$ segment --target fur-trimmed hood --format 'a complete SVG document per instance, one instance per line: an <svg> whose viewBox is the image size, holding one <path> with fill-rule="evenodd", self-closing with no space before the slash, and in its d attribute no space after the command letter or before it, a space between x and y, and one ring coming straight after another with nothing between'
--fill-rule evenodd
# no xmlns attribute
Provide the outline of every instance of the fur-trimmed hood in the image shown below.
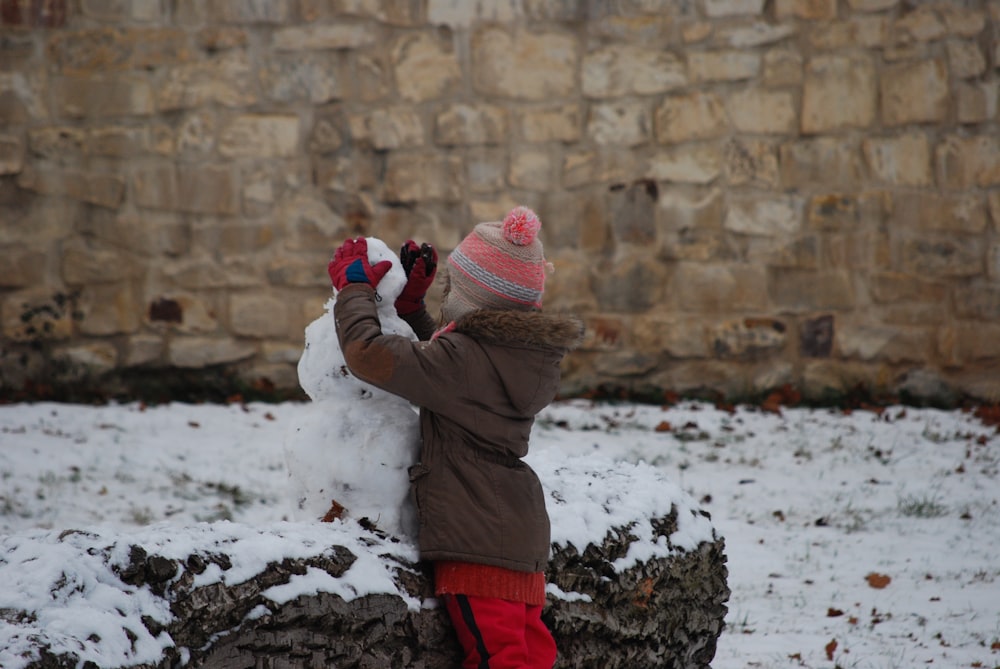
<svg viewBox="0 0 1000 669"><path fill-rule="evenodd" d="M532 347L558 349L568 351L577 348L583 340L584 324L575 317L552 315L539 311L494 310L482 309L465 314L455 323L454 331L467 335L481 341L502 345L518 345Z"/></svg>

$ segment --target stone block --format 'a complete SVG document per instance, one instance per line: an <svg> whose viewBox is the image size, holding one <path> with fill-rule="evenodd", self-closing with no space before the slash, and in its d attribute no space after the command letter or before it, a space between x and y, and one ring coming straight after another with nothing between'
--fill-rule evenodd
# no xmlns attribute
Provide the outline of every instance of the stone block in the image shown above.
<svg viewBox="0 0 1000 669"><path fill-rule="evenodd" d="M852 309L855 305L855 295L851 279L852 273L845 270L832 270L810 271L778 268L771 270L767 292L777 307L794 311L839 310Z"/></svg>
<svg viewBox="0 0 1000 669"><path fill-rule="evenodd" d="M655 214L658 198L658 189L655 183L648 181L640 181L625 186L613 188L607 195L607 213L614 241L623 244L646 247L655 242L656 233Z"/></svg>
<svg viewBox="0 0 1000 669"><path fill-rule="evenodd" d="M880 83L882 114L883 123L890 126L918 123L939 123L944 121L948 114L950 95L947 67L941 58L889 66L882 73Z"/></svg>
<svg viewBox="0 0 1000 669"><path fill-rule="evenodd" d="M4 268L0 275L0 288L23 288L29 286L42 284L46 263L46 256L43 252L31 249L21 244L2 244L0 248L0 257L4 257Z"/></svg>
<svg viewBox="0 0 1000 669"><path fill-rule="evenodd" d="M998 105L1000 98L1000 83L993 81L958 82L955 86L955 94L956 116L959 123L968 124L988 123L997 117Z"/></svg>
<svg viewBox="0 0 1000 669"><path fill-rule="evenodd" d="M870 126L875 119L877 100L874 65L870 58L862 56L819 56L807 61L803 91L801 127L803 134L817 134L854 127L864 128Z"/></svg>
<svg viewBox="0 0 1000 669"><path fill-rule="evenodd" d="M987 71L987 61L978 43L974 42L956 42L948 41L946 47L949 69L952 76L961 79L968 79L982 76Z"/></svg>
<svg viewBox="0 0 1000 669"><path fill-rule="evenodd" d="M363 113L351 114L347 120L351 138L357 145L370 146L379 150L420 147L426 144L426 131L423 120L418 111L409 106L371 109Z"/></svg>
<svg viewBox="0 0 1000 669"><path fill-rule="evenodd" d="M862 150L869 171L878 181L892 185L923 187L930 186L933 180L931 170L931 156L929 144L924 134L911 133L890 137L872 137L862 140Z"/></svg>
<svg viewBox="0 0 1000 669"><path fill-rule="evenodd" d="M726 98L726 107L729 118L738 132L750 134L794 134L797 127L797 108L795 99L791 91L770 91L751 88L734 93Z"/></svg>
<svg viewBox="0 0 1000 669"><path fill-rule="evenodd" d="M572 188L597 183L629 183L640 176L641 166L634 151L606 149L601 151L579 151L568 153L562 162L563 187Z"/></svg>
<svg viewBox="0 0 1000 669"><path fill-rule="evenodd" d="M219 136L218 149L221 155L228 158L267 158L290 157L298 154L300 147L300 123L297 115L274 114L243 114L233 118L222 126Z"/></svg>
<svg viewBox="0 0 1000 669"><path fill-rule="evenodd" d="M947 30L949 35L966 38L977 38L998 14L996 5L989 5L985 7L970 5L966 6L960 5L945 4L937 7L938 12Z"/></svg>
<svg viewBox="0 0 1000 669"><path fill-rule="evenodd" d="M581 63L581 83L584 96L595 98L613 98L637 95L655 95L679 88L687 84L684 65L677 57L667 51L651 50L638 45L619 44L600 48L587 54Z"/></svg>
<svg viewBox="0 0 1000 669"><path fill-rule="evenodd" d="M115 368L118 360L118 351L112 343L103 341L73 345L69 345L59 348L54 356L67 367L64 372L70 379L87 374L104 374Z"/></svg>
<svg viewBox="0 0 1000 669"><path fill-rule="evenodd" d="M247 52L234 50L224 52L207 60L188 63L168 68L156 92L157 105L161 111L195 108L214 104L234 108L254 105L259 99L256 67L251 64Z"/></svg>
<svg viewBox="0 0 1000 669"><path fill-rule="evenodd" d="M892 363L920 363L929 360L934 347L935 340L933 328L924 327L873 325L866 324L846 323L842 321L836 332L836 348L839 355L864 361L882 361Z"/></svg>
<svg viewBox="0 0 1000 669"><path fill-rule="evenodd" d="M980 276L984 269L984 249L978 238L926 234L919 237L906 239L900 243L900 269L907 273L930 277L953 278Z"/></svg>
<svg viewBox="0 0 1000 669"><path fill-rule="evenodd" d="M419 102L445 97L459 88L462 76L461 69L453 43L446 41L431 33L419 33L402 36L392 45L391 60L398 94L405 100Z"/></svg>
<svg viewBox="0 0 1000 669"><path fill-rule="evenodd" d="M147 212L140 213L131 208L125 210L98 216L95 211L77 221L76 231L85 238L94 240L106 246L123 249L140 258L176 257L189 252L191 247L191 223L183 216L171 213Z"/></svg>
<svg viewBox="0 0 1000 669"><path fill-rule="evenodd" d="M735 358L756 359L779 353L785 348L787 336L787 326L783 321L771 318L748 317L717 323L709 328L708 336L712 355L716 358Z"/></svg>
<svg viewBox="0 0 1000 669"><path fill-rule="evenodd" d="M764 10L765 0L705 0L704 5L704 11L709 18L718 18L736 16L757 16L762 14Z"/></svg>
<svg viewBox="0 0 1000 669"><path fill-rule="evenodd" d="M160 361L165 349L165 344L162 336L143 334L139 334L128 337L122 362L125 367L136 367L154 364Z"/></svg>
<svg viewBox="0 0 1000 669"><path fill-rule="evenodd" d="M802 228L803 205L800 199L793 196L778 196L767 194L734 196L730 198L729 208L724 219L724 228L732 232L754 236L777 237L794 234Z"/></svg>
<svg viewBox="0 0 1000 669"><path fill-rule="evenodd" d="M309 153L322 154L334 153L344 144L344 138L339 128L342 124L340 120L335 118L317 118L310 134L307 148ZM360 126L352 119L348 119L352 131L356 128L367 137L367 121ZM373 114L378 112L373 110Z"/></svg>
<svg viewBox="0 0 1000 669"><path fill-rule="evenodd" d="M154 91L148 79L133 74L112 76L104 74L81 76L66 76L55 78L52 82L51 93L55 112L62 117L77 118L109 118L127 116L147 116L155 112Z"/></svg>
<svg viewBox="0 0 1000 669"><path fill-rule="evenodd" d="M587 126L587 134L595 144L634 147L648 142L651 134L651 124L647 106L644 102L622 101L618 102L598 103L591 105Z"/></svg>
<svg viewBox="0 0 1000 669"><path fill-rule="evenodd" d="M258 263L254 263L245 258L228 258L221 262L214 258L195 256L163 264L163 276L169 285L192 291L202 291L210 289L256 288L262 284L262 269Z"/></svg>
<svg viewBox="0 0 1000 669"><path fill-rule="evenodd" d="M768 87L799 86L803 79L803 57L798 51L782 47L767 50L762 57L761 83Z"/></svg>
<svg viewBox="0 0 1000 669"><path fill-rule="evenodd" d="M288 301L275 296L256 294L237 294L230 297L229 312L229 321L232 332L239 336L258 338L280 338L290 335L288 324Z"/></svg>
<svg viewBox="0 0 1000 669"><path fill-rule="evenodd" d="M525 141L536 143L557 141L567 143L578 141L582 135L582 125L583 111L580 104L567 104L563 105L524 109L517 111L516 120L520 135Z"/></svg>
<svg viewBox="0 0 1000 669"><path fill-rule="evenodd" d="M776 15L779 20L796 18L806 20L827 21L837 18L837 0L776 0L775 9Z"/></svg>
<svg viewBox="0 0 1000 669"><path fill-rule="evenodd" d="M722 98L715 93L696 91L688 94L667 96L655 111L655 128L657 140L662 143L678 143L693 140L719 137L728 131L729 124Z"/></svg>
<svg viewBox="0 0 1000 669"><path fill-rule="evenodd" d="M40 74L30 74L26 72L6 72L0 64L0 122L11 125L23 124L30 120L33 124L50 118L49 112L51 91L49 80Z"/></svg>
<svg viewBox="0 0 1000 669"><path fill-rule="evenodd" d="M840 194L824 194L813 196L808 203L807 217L810 227L814 228L834 230L856 227L860 219L858 200L851 196Z"/></svg>
<svg viewBox="0 0 1000 669"><path fill-rule="evenodd" d="M63 196L107 208L117 208L124 200L125 179L119 175L59 168L48 168L38 169L30 168L21 172L17 182L19 187L44 195Z"/></svg>
<svg viewBox="0 0 1000 669"><path fill-rule="evenodd" d="M331 49L354 49L372 46L377 43L377 36L371 24L354 22L340 22L329 24L311 24L279 28L272 35L272 47L279 51L305 51Z"/></svg>
<svg viewBox="0 0 1000 669"><path fill-rule="evenodd" d="M386 101L392 93L391 72L389 64L378 55L370 55L362 52L354 54L354 66L351 76L354 86L354 92L358 100L369 103Z"/></svg>
<svg viewBox="0 0 1000 669"><path fill-rule="evenodd" d="M757 76L761 69L761 57L758 53L742 50L727 50L714 51L690 51L687 55L688 74L694 83L713 82L738 81L751 79Z"/></svg>
<svg viewBox="0 0 1000 669"><path fill-rule="evenodd" d="M927 191L898 196L894 199L891 223L896 230L914 230L959 233L982 233L987 229L988 219L985 197L977 193L954 194L941 194L937 192Z"/></svg>
<svg viewBox="0 0 1000 669"><path fill-rule="evenodd" d="M146 313L147 322L154 326L167 326L170 330L184 334L210 334L219 330L219 323L215 306L192 294L169 293L158 297L149 303Z"/></svg>
<svg viewBox="0 0 1000 669"><path fill-rule="evenodd" d="M899 5L902 0L848 0L848 5L851 11L864 12L879 12L891 9Z"/></svg>
<svg viewBox="0 0 1000 669"><path fill-rule="evenodd" d="M797 33L797 28L791 21L777 24L764 21L758 21L750 24L744 24L738 23L731 27L720 28L716 34L716 41L720 44L735 48L752 48L770 45L780 42Z"/></svg>
<svg viewBox="0 0 1000 669"><path fill-rule="evenodd" d="M489 193L499 191L505 187L508 170L508 160L506 151L502 148L480 148L469 152L465 157L465 174L467 187L472 191L478 193ZM522 164L518 171L533 164L537 163L537 159L529 159ZM547 158L551 160L551 154L547 154ZM534 154L529 148L526 152Z"/></svg>
<svg viewBox="0 0 1000 669"><path fill-rule="evenodd" d="M354 157L342 156L331 159L317 159L315 169L315 185L323 191L338 193L352 193L362 189L373 188L380 180L376 178L373 157L366 153L358 153Z"/></svg>
<svg viewBox="0 0 1000 669"><path fill-rule="evenodd" d="M881 271L870 275L868 282L868 291L874 301L880 304L890 304L902 302L918 302L939 303L947 300L948 292L947 284L943 282L930 280L922 276L890 271Z"/></svg>
<svg viewBox="0 0 1000 669"><path fill-rule="evenodd" d="M818 235L807 235L790 238L786 237L752 237L745 240L745 251L731 259L744 259L753 264L776 268L808 269L813 270L818 269L820 258L820 241Z"/></svg>
<svg viewBox="0 0 1000 669"><path fill-rule="evenodd" d="M674 358L708 358L710 353L708 330L705 321L702 317L688 317L658 314L639 315L632 320L631 335L631 345L640 351L649 353L662 352Z"/></svg>
<svg viewBox="0 0 1000 669"><path fill-rule="evenodd" d="M749 313L766 311L768 307L767 273L764 268L735 264L680 262L677 267L668 287L675 301L684 312L710 312Z"/></svg>
<svg viewBox="0 0 1000 669"><path fill-rule="evenodd" d="M457 202L462 198L464 186L464 168L460 157L423 153L394 152L389 156L386 165L381 197L388 203L401 203L440 200L447 202Z"/></svg>
<svg viewBox="0 0 1000 669"><path fill-rule="evenodd" d="M895 40L900 43L925 42L937 40L947 35L947 28L933 5L922 5L902 14L896 20L893 27Z"/></svg>
<svg viewBox="0 0 1000 669"><path fill-rule="evenodd" d="M724 171L728 183L732 186L746 185L764 188L774 188L780 184L780 174L778 164L778 152L775 144L769 141L744 138L734 138L726 143L723 150Z"/></svg>
<svg viewBox="0 0 1000 669"><path fill-rule="evenodd" d="M73 336L74 324L74 303L65 295L47 287L35 287L19 291L4 293L0 299L0 317L2 317L2 334L8 340L14 342L31 342L65 340Z"/></svg>
<svg viewBox="0 0 1000 669"><path fill-rule="evenodd" d="M833 232L824 232L825 252L823 260L826 267L836 267L854 270L857 275L859 270L871 270L892 266L891 242L887 234L882 231L863 229Z"/></svg>
<svg viewBox="0 0 1000 669"><path fill-rule="evenodd" d="M179 29L165 28L119 28L104 27L55 33L47 42L47 57L60 72L80 74L126 70L146 69L190 61L195 56L185 32Z"/></svg>
<svg viewBox="0 0 1000 669"><path fill-rule="evenodd" d="M320 104L339 99L345 99L351 95L351 76L347 62L347 55L341 52L279 53L268 58L260 77L261 86L265 96L270 100L283 103L300 102Z"/></svg>
<svg viewBox="0 0 1000 669"><path fill-rule="evenodd" d="M86 152L90 155L117 158L128 158L157 150L157 139L153 134L157 126L136 127L126 126L107 126L92 129L87 139L86 146Z"/></svg>
<svg viewBox="0 0 1000 669"><path fill-rule="evenodd" d="M558 312L581 314L593 313L597 311L597 301L591 289L591 260L574 253L559 253L548 258L556 269L546 277L545 290L545 309ZM546 219L546 227L550 221Z"/></svg>
<svg viewBox="0 0 1000 669"><path fill-rule="evenodd" d="M12 0L3 3L2 24L10 26L49 28L59 28L65 26L67 19L67 0L35 0L31 2L21 2Z"/></svg>
<svg viewBox="0 0 1000 669"><path fill-rule="evenodd" d="M956 315L961 318L1000 323L1000 284L981 280L975 280L971 283L960 287L953 292L953 302Z"/></svg>
<svg viewBox="0 0 1000 669"><path fill-rule="evenodd" d="M444 108L435 118L435 140L437 144L445 146L472 145L486 144L491 145L501 144L508 137L508 113L503 107L485 104L464 104L458 103Z"/></svg>
<svg viewBox="0 0 1000 669"><path fill-rule="evenodd" d="M228 338L192 337L175 337L168 343L168 361L170 365L181 368L190 368L199 369L215 365L229 364L248 359L254 356L256 352L256 346L248 342L243 342Z"/></svg>
<svg viewBox="0 0 1000 669"><path fill-rule="evenodd" d="M600 309L606 311L628 313L640 313L662 303L668 287L670 271L659 261L652 257L638 254L630 254L619 259L606 268L601 268L601 280L594 283L592 287Z"/></svg>
<svg viewBox="0 0 1000 669"><path fill-rule="evenodd" d="M946 137L936 148L937 184L943 188L957 190L963 190L978 187L990 187L1000 185L1000 138L995 133L982 135L964 136L953 135Z"/></svg>
<svg viewBox="0 0 1000 669"><path fill-rule="evenodd" d="M62 164L70 164L80 160L84 155L86 146L89 140L89 134L86 129L73 126L47 126L29 129L28 134L28 150L32 156L40 158L50 162Z"/></svg>
<svg viewBox="0 0 1000 669"><path fill-rule="evenodd" d="M169 164L136 168L132 181L133 195L138 206L152 209L211 214L236 214L240 211L239 193L231 167L225 166L197 165L182 168Z"/></svg>
<svg viewBox="0 0 1000 669"><path fill-rule="evenodd" d="M196 38L199 45L206 51L212 53L247 46L249 39L247 29L231 26L207 26L199 31Z"/></svg>
<svg viewBox="0 0 1000 669"><path fill-rule="evenodd" d="M491 26L476 31L471 39L472 80L476 91L482 94L502 96L519 100L544 100L567 97L575 90L579 63L579 45L577 39L563 32L529 32L525 30L507 30Z"/></svg>
<svg viewBox="0 0 1000 669"><path fill-rule="evenodd" d="M210 17L219 23L282 24L288 22L293 17L293 8L291 0L215 0L209 5Z"/></svg>
<svg viewBox="0 0 1000 669"><path fill-rule="evenodd" d="M1000 352L1000 324L959 322L952 325L941 327L938 333L937 350L948 365L960 366L982 360L995 360Z"/></svg>
<svg viewBox="0 0 1000 669"><path fill-rule="evenodd" d="M550 152L526 150L517 152L509 158L509 172L508 181L512 187L535 191L546 191L554 187L557 182L556 169L553 163L554 159Z"/></svg>
<svg viewBox="0 0 1000 669"><path fill-rule="evenodd" d="M645 176L653 180L704 185L714 182L721 175L723 159L719 147L713 144L692 144L658 151L650 155Z"/></svg>
<svg viewBox="0 0 1000 669"><path fill-rule="evenodd" d="M853 140L847 138L822 137L788 142L779 147L779 159L782 187L801 189L813 187L854 189L861 184L861 161L858 149Z"/></svg>
<svg viewBox="0 0 1000 669"><path fill-rule="evenodd" d="M22 169L24 165L25 149L25 143L22 137L18 136L4 135L0 135L0 175L5 175L18 174Z"/></svg>
<svg viewBox="0 0 1000 669"><path fill-rule="evenodd" d="M78 325L81 334L93 336L103 336L135 333L141 325L141 307L133 286L129 283L93 284L85 286L82 290L79 301L80 318Z"/></svg>
<svg viewBox="0 0 1000 669"><path fill-rule="evenodd" d="M144 271L143 266L133 254L113 247L86 246L78 242L67 244L60 252L60 268L62 277L66 284L77 286L118 282L143 276Z"/></svg>
<svg viewBox="0 0 1000 669"><path fill-rule="evenodd" d="M427 21L433 24L449 26L453 28L467 28L477 21L492 22L508 22L520 17L523 11L518 4L499 2L474 3L460 2L453 0L426 0Z"/></svg>
<svg viewBox="0 0 1000 669"><path fill-rule="evenodd" d="M888 42L889 22L885 16L854 16L844 21L835 21L818 23L812 26L809 31L809 40L811 45L817 49L830 51L863 47L870 49L878 49Z"/></svg>

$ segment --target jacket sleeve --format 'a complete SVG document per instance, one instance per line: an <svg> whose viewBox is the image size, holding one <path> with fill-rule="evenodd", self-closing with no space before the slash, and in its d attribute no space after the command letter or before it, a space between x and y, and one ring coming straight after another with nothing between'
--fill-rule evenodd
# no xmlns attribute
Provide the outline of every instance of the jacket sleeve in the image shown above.
<svg viewBox="0 0 1000 669"><path fill-rule="evenodd" d="M435 321L429 314L425 308L408 315L399 316L411 326L420 341L427 341L432 337L437 327Z"/></svg>
<svg viewBox="0 0 1000 669"><path fill-rule="evenodd" d="M465 385L463 369L467 367L462 361L459 349L449 342L439 338L433 342L413 341L403 336L383 334L377 315L374 290L368 284L351 284L338 293L334 311L337 334L347 366L353 374L363 381L403 398L416 405L444 414L454 409L454 400Z"/></svg>

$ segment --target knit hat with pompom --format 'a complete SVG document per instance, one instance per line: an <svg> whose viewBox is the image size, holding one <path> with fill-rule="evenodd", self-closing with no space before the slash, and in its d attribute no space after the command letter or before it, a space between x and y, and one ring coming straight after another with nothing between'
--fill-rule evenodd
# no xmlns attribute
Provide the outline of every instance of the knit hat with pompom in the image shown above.
<svg viewBox="0 0 1000 669"><path fill-rule="evenodd" d="M541 307L544 288L546 264L542 244L538 237L541 226L538 216L527 207L519 206L510 211L502 221L479 223L448 256L450 291L442 307L445 320L454 320L463 314L476 309L530 310Z"/></svg>

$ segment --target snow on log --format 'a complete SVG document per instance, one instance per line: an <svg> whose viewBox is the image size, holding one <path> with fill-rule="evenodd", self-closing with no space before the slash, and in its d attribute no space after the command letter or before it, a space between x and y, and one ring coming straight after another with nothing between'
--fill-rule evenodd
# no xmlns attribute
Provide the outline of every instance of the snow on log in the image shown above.
<svg viewBox="0 0 1000 669"><path fill-rule="evenodd" d="M180 526L161 524L128 531L109 528L27 532L0 538L0 666L10 669L138 667L164 669L180 666L237 669L257 667L396 667L449 668L459 665L459 651L445 613L436 604L428 574L412 545L349 521L329 523L277 523L262 527L226 522ZM693 501L652 467L581 458L570 460L545 452L529 457L548 494L554 544L548 570L548 603L543 616L559 644L558 667L673 667L688 669L709 668L723 624L729 593L723 541Z"/></svg>

